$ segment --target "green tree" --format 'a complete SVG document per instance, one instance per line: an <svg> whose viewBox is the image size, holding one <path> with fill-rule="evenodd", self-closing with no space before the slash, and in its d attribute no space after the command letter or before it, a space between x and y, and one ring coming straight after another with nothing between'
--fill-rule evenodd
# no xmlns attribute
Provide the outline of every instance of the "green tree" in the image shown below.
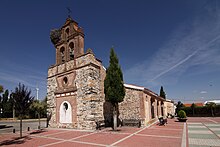
<svg viewBox="0 0 220 147"><path fill-rule="evenodd" d="M4 90L3 86L1 84L0 86L0 92L1 94Z"/></svg>
<svg viewBox="0 0 220 147"><path fill-rule="evenodd" d="M8 102L9 93L8 90L5 90L3 94L2 95L1 97L0 95L0 109L1 113L0 111L1 114L2 119L3 118L7 117Z"/></svg>
<svg viewBox="0 0 220 147"><path fill-rule="evenodd" d="M40 118L41 118L43 113L46 113L43 111L47 110L44 108L46 108L46 104L45 101L34 100L31 106L30 105L30 109L31 109L36 112L38 116L39 124L38 129L40 129L41 125L41 123Z"/></svg>
<svg viewBox="0 0 220 147"><path fill-rule="evenodd" d="M183 103L180 101L179 100L176 106L176 114L178 114L178 113L181 109L183 107Z"/></svg>
<svg viewBox="0 0 220 147"><path fill-rule="evenodd" d="M47 95L41 102L43 106L42 117L46 118L47 116L47 106L48 108L47 101Z"/></svg>
<svg viewBox="0 0 220 147"><path fill-rule="evenodd" d="M11 93L9 96L9 92L10 91L6 90L2 92L2 95L0 95L0 110L2 113L1 112L1 117L6 118L11 118L13 115L13 99L11 97ZM1 89L3 89L2 87Z"/></svg>
<svg viewBox="0 0 220 147"><path fill-rule="evenodd" d="M3 93L4 91L4 89L2 85L0 85L0 94ZM2 101L2 96L0 95L0 104ZM0 108L1 108L1 107L0 106Z"/></svg>
<svg viewBox="0 0 220 147"><path fill-rule="evenodd" d="M184 110L180 110L178 113L179 118L186 118L186 114Z"/></svg>
<svg viewBox="0 0 220 147"><path fill-rule="evenodd" d="M2 119L2 99L3 99L1 95L0 96L0 116ZM0 85L0 95L4 90L4 89L2 85Z"/></svg>
<svg viewBox="0 0 220 147"><path fill-rule="evenodd" d="M213 102L210 102L206 104L206 106L209 110L210 109L212 117L214 117L214 109L216 106L217 105Z"/></svg>
<svg viewBox="0 0 220 147"><path fill-rule="evenodd" d="M123 80L123 74L121 70L117 56L115 53L113 48L111 48L109 66L106 71L106 76L104 82L104 86L105 100L109 102L113 105L113 130L116 130L117 126L117 119L118 113L117 115L118 109L118 103L122 102L124 98L125 94L125 90Z"/></svg>
<svg viewBox="0 0 220 147"><path fill-rule="evenodd" d="M6 118L7 117L6 113L7 115L8 103L9 91L7 90L6 89L2 95L2 99L1 103L2 107L1 106L2 110L2 117Z"/></svg>
<svg viewBox="0 0 220 147"><path fill-rule="evenodd" d="M163 86L161 86L160 92L160 96L165 99L166 99L166 94L164 90L163 91Z"/></svg>
<svg viewBox="0 0 220 147"><path fill-rule="evenodd" d="M193 115L194 117L195 112L195 108L196 106L193 102L191 106L191 107Z"/></svg>
<svg viewBox="0 0 220 147"><path fill-rule="evenodd" d="M22 137L22 119L24 116L26 111L28 110L34 99L33 95L32 97L31 94L31 90L28 90L26 86L25 88L25 85L22 84L22 85L19 83L18 87L16 87L14 92L13 93L14 107L17 112L19 112L20 126L20 137Z"/></svg>

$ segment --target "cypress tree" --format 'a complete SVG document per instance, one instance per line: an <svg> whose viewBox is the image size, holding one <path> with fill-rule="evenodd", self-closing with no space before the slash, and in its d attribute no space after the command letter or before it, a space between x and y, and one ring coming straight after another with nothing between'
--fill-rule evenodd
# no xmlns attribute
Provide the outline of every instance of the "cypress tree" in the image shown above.
<svg viewBox="0 0 220 147"><path fill-rule="evenodd" d="M115 53L113 48L111 48L109 66L106 71L106 76L104 82L104 86L105 100L109 102L113 105L113 121L114 125L113 126L113 130L115 130L117 126L117 117L118 103L122 102L124 98L125 94L125 91L123 79L123 74L121 70L117 56Z"/></svg>
<svg viewBox="0 0 220 147"><path fill-rule="evenodd" d="M163 86L161 86L160 93L160 97L164 97L162 98L166 99L166 94L163 89Z"/></svg>

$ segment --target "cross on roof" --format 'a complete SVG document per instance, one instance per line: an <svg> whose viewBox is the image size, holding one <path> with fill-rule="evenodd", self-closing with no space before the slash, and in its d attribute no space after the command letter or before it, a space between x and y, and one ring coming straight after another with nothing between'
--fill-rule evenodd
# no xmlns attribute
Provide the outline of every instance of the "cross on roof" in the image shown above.
<svg viewBox="0 0 220 147"><path fill-rule="evenodd" d="M72 12L70 8L68 7L66 7L68 12L68 15L69 19Z"/></svg>

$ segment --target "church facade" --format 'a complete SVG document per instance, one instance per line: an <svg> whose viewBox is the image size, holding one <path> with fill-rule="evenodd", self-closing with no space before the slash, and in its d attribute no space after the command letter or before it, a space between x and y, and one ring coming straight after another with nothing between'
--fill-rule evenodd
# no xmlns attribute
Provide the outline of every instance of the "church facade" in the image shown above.
<svg viewBox="0 0 220 147"><path fill-rule="evenodd" d="M49 125L50 127L67 128L90 129L95 129L96 125L94 121L106 119L110 120L112 116L111 110L112 108L110 103L105 102L104 87L104 80L106 73L101 61L97 59L91 49L89 49L84 53L84 33L82 28L80 28L77 22L68 17L65 23L60 29L52 30L50 36L52 42L56 50L56 63L48 68L47 86L47 90ZM124 84L126 90L126 94L123 102L119 104L120 119L141 119L143 126L155 119L156 121L159 116L166 116L167 113L174 114L172 107L173 103L164 99L148 89L139 86Z"/></svg>

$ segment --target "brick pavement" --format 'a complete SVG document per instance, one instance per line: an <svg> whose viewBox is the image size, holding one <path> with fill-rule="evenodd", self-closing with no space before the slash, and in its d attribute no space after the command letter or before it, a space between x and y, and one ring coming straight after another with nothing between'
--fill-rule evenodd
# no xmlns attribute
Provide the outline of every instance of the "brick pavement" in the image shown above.
<svg viewBox="0 0 220 147"><path fill-rule="evenodd" d="M42 131L33 130L30 132L24 132L25 137L21 139L17 138L20 134L0 134L0 145L9 147L14 146L23 146L21 147L29 146L27 147L33 146L50 147L54 146L58 147L65 146L90 147L95 146L93 147L107 146L130 147L136 146L139 147L179 147L185 143L186 145L186 140L182 140L183 136L184 128L184 123L176 122L175 123L175 119L169 119L167 125L163 126L159 126L155 124L151 126L142 128L130 127L124 127L118 128L118 131L112 131L111 128L107 128L100 131L86 131L70 129L46 129Z"/></svg>

